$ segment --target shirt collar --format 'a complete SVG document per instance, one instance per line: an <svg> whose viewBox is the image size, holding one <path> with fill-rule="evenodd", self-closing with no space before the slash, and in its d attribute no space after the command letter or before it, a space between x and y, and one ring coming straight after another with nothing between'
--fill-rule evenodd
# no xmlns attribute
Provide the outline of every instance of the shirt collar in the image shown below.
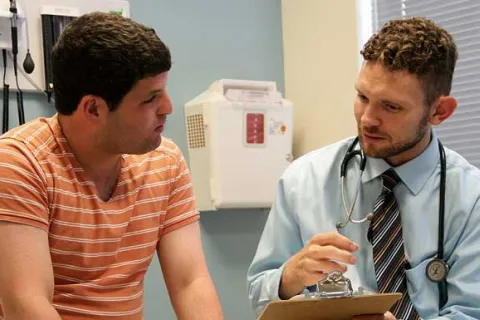
<svg viewBox="0 0 480 320"><path fill-rule="evenodd" d="M428 146L420 155L406 163L394 168L395 172L398 174L402 181L413 194L416 195L420 192L422 188L437 166L439 159L439 154L438 139L434 130L432 128L432 138ZM378 177L392 167L383 159L367 157L366 167L361 182L366 183Z"/></svg>

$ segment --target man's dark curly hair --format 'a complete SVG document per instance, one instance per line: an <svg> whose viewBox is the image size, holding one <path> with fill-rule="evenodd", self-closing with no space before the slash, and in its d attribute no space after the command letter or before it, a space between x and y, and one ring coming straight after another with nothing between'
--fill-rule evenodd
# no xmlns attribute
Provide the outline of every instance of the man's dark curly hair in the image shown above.
<svg viewBox="0 0 480 320"><path fill-rule="evenodd" d="M419 17L408 18L410 19L394 20L386 23L379 32L373 35L364 46L361 53L366 61L377 61L382 63L388 70L393 71L403 70L416 75L423 84L427 106L431 105L441 96L450 94L454 70L458 55L456 45L451 35L444 29L427 19Z"/></svg>
<svg viewBox="0 0 480 320"><path fill-rule="evenodd" d="M118 15L109 13L94 12L76 18L66 26L54 47L52 55L53 63L53 83L56 109L60 114L69 115L75 112L80 101L85 95L95 95L104 99L112 112L116 109L123 98L139 80L168 71L171 67L171 57L169 49L157 36L153 29Z"/></svg>

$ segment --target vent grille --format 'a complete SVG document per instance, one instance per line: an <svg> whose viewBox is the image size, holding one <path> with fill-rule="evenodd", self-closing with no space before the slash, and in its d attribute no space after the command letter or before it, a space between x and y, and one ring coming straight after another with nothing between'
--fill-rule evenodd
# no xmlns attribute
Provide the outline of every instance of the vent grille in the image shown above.
<svg viewBox="0 0 480 320"><path fill-rule="evenodd" d="M191 115L187 116L187 122L188 140L189 148L191 149L204 148L206 145L205 141L204 122L202 114Z"/></svg>

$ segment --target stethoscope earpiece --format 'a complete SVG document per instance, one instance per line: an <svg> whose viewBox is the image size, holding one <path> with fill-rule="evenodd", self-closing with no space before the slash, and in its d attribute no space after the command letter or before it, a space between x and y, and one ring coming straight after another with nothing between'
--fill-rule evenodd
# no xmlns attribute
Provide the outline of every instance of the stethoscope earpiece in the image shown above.
<svg viewBox="0 0 480 320"><path fill-rule="evenodd" d="M372 221L374 216L374 214L372 213L368 213L366 217L368 221Z"/></svg>

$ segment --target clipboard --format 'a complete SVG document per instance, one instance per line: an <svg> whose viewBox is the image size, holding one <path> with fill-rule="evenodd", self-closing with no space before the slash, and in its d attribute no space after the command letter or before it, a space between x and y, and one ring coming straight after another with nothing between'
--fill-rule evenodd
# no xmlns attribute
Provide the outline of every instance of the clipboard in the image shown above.
<svg viewBox="0 0 480 320"><path fill-rule="evenodd" d="M302 299L285 300L273 301L268 304L261 314L258 320L350 320L353 316L373 314L384 314L402 297L401 293L369 294L360 290L356 292L352 291L350 280L342 275L338 270L330 273L322 280L317 283L317 289L314 293L309 293Z"/></svg>

